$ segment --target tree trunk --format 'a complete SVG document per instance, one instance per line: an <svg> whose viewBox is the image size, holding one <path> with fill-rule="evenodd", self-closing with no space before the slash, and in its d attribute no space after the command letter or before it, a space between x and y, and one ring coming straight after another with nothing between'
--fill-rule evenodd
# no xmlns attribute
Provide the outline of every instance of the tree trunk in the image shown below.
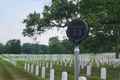
<svg viewBox="0 0 120 80"><path fill-rule="evenodd" d="M119 39L120 41L119 36L119 31L118 27L120 26L116 26L114 27L115 29L115 33L116 43L115 48L116 56L115 56L117 60L119 57Z"/></svg>
<svg viewBox="0 0 120 80"><path fill-rule="evenodd" d="M119 57L119 38L116 37L116 43L115 47L116 59L120 58Z"/></svg>

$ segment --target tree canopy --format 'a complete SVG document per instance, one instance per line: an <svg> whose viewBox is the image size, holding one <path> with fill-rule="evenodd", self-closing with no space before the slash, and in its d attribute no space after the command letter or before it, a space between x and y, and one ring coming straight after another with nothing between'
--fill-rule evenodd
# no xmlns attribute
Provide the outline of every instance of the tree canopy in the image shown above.
<svg viewBox="0 0 120 80"><path fill-rule="evenodd" d="M97 40L101 41L99 42L103 44L104 44L103 47L104 47L105 44L103 43L108 43L107 46L108 47L112 47L113 49L116 53L116 57L118 58L120 46L120 37L119 39L120 33L120 7L119 2L120 4L120 0L115 0L117 1L111 0L96 0L98 1L94 0L83 0L79 3L81 4L80 7L81 16L85 17L87 21L88 22L90 27L92 27L92 32L91 30L92 36L93 34L95 38L99 38ZM98 36L101 35L103 36ZM100 47L100 44L99 45Z"/></svg>
<svg viewBox="0 0 120 80"><path fill-rule="evenodd" d="M46 5L42 13L35 13L37 12L32 13L24 20L24 24L26 24L26 27L23 32L24 32L24 35L28 36L32 36L37 33L41 33L48 29L49 29L52 27L58 27L60 28L67 27L67 26L73 19L77 18L83 20L85 20L90 28L89 38L88 38L90 42L89 44L85 44L86 46L91 44L92 45L88 48L92 48L98 51L99 48L101 47L105 47L111 49L112 49L117 53L116 57L118 57L118 55L120 48L120 37L119 39L120 33L120 0L115 0L117 1L111 0L52 0L52 4L50 6Z"/></svg>
<svg viewBox="0 0 120 80"><path fill-rule="evenodd" d="M43 12L41 14L39 13L33 12L35 13L31 13L27 16L26 20L25 18L23 22L26 26L27 27L23 30L23 34L26 36L32 36L36 33L38 33L45 32L43 31L52 27L62 27L62 28L67 26L70 21L76 17L79 17L79 8L78 6L77 8L78 4L76 4L72 1L64 0L52 0L52 4L50 6L46 5L44 8ZM80 2L79 0L78 2Z"/></svg>

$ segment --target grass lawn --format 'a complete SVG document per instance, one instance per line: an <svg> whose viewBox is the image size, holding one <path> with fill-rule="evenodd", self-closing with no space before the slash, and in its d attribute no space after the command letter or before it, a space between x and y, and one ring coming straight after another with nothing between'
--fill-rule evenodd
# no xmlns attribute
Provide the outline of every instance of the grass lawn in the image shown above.
<svg viewBox="0 0 120 80"><path fill-rule="evenodd" d="M0 80L39 80L39 79L32 75L23 71L23 70L18 68L7 62L2 60L1 58L0 61Z"/></svg>

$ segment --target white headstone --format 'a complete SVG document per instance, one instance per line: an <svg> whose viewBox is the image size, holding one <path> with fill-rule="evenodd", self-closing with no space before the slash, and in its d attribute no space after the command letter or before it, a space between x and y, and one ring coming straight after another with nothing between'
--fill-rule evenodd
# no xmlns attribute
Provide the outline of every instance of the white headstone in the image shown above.
<svg viewBox="0 0 120 80"><path fill-rule="evenodd" d="M67 72L62 72L62 80L68 80L68 76Z"/></svg>
<svg viewBox="0 0 120 80"><path fill-rule="evenodd" d="M90 76L91 76L91 65L87 65L87 74L85 75Z"/></svg>
<svg viewBox="0 0 120 80"><path fill-rule="evenodd" d="M52 61L50 64L50 68L54 67L53 66Z"/></svg>
<svg viewBox="0 0 120 80"><path fill-rule="evenodd" d="M101 68L101 80L106 80L107 78L107 73L106 68Z"/></svg>
<svg viewBox="0 0 120 80"><path fill-rule="evenodd" d="M31 64L31 73L34 73L34 66L35 65Z"/></svg>
<svg viewBox="0 0 120 80"><path fill-rule="evenodd" d="M39 76L39 67L40 66L36 65L35 74L37 76Z"/></svg>
<svg viewBox="0 0 120 80"><path fill-rule="evenodd" d="M54 69L51 69L50 72L50 80L54 80Z"/></svg>
<svg viewBox="0 0 120 80"><path fill-rule="evenodd" d="M30 64L27 64L27 72L31 71L30 70Z"/></svg>
<svg viewBox="0 0 120 80"><path fill-rule="evenodd" d="M27 68L27 64L25 62L24 67L25 72Z"/></svg>
<svg viewBox="0 0 120 80"><path fill-rule="evenodd" d="M87 80L87 78L83 76L80 76L78 80Z"/></svg>
<svg viewBox="0 0 120 80"><path fill-rule="evenodd" d="M42 73L42 78L45 78L45 67L42 67L42 72L41 75Z"/></svg>

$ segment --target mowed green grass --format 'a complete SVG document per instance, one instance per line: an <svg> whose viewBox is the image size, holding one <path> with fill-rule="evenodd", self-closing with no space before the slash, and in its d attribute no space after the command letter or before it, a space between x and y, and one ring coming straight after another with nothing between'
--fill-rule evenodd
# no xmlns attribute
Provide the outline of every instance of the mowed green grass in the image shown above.
<svg viewBox="0 0 120 80"><path fill-rule="evenodd" d="M2 63L4 63L0 58L0 80L13 80L13 78L9 72L8 70L7 72L6 66Z"/></svg>
<svg viewBox="0 0 120 80"><path fill-rule="evenodd" d="M39 79L32 75L23 71L23 70L18 68L7 62L1 59L0 60L0 80L39 80Z"/></svg>

